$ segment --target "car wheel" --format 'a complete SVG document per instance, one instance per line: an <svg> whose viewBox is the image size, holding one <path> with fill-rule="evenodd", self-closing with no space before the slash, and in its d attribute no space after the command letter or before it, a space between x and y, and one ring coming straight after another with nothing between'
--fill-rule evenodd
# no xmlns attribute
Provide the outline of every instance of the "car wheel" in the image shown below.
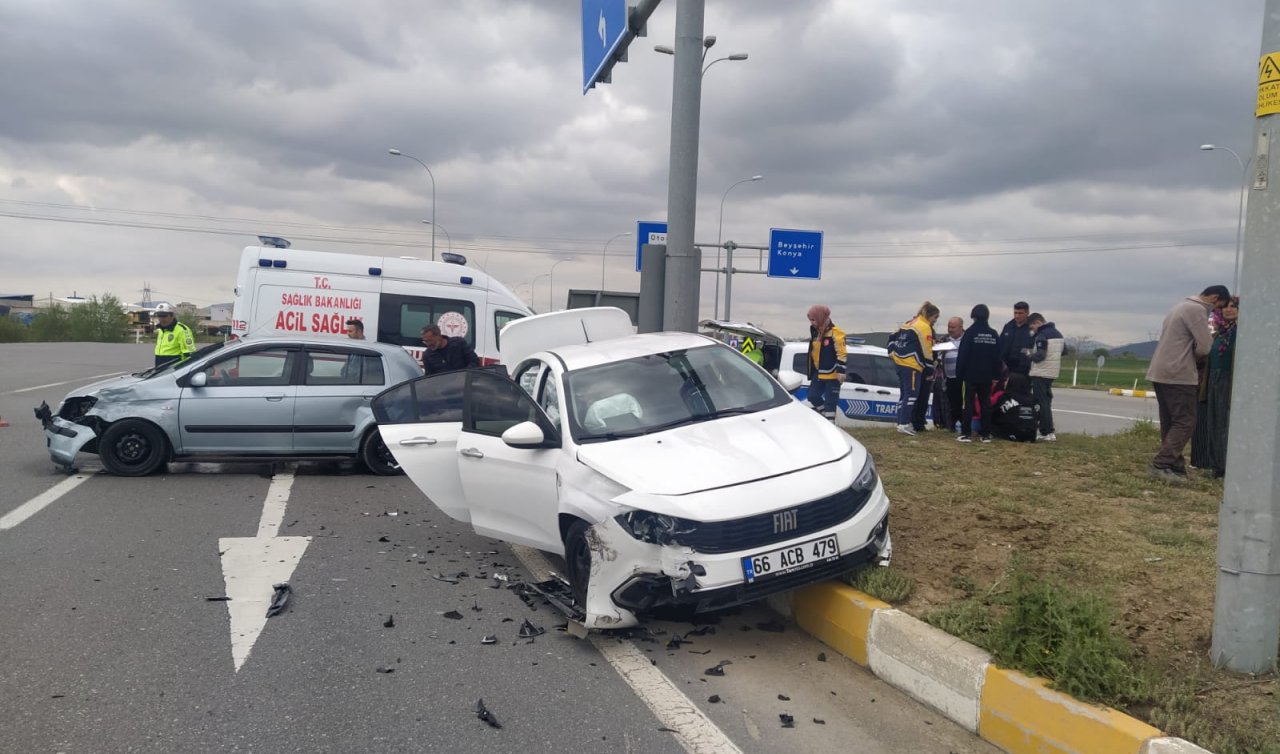
<svg viewBox="0 0 1280 754"><path fill-rule="evenodd" d="M400 475L404 473L400 466L383 441L378 430L374 429L366 435L361 445L360 458L373 474L384 476Z"/></svg>
<svg viewBox="0 0 1280 754"><path fill-rule="evenodd" d="M113 474L132 477L150 475L166 462L169 454L168 442L163 432L156 426L142 420L124 420L112 424L103 434L98 444L98 453L105 468Z"/></svg>
<svg viewBox="0 0 1280 754"><path fill-rule="evenodd" d="M590 525L580 520L575 520L568 529L565 538L565 558L567 575L574 594L575 603L585 611L588 586L591 570L591 552L585 535Z"/></svg>

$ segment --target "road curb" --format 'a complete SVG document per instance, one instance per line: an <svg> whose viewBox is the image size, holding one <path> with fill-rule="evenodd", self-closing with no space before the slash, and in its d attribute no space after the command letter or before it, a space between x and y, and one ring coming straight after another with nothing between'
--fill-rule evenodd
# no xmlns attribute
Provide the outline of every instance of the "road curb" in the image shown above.
<svg viewBox="0 0 1280 754"><path fill-rule="evenodd" d="M1150 398L1156 397L1155 391L1151 390L1135 390L1115 388L1111 388L1107 392L1112 395L1129 397Z"/></svg>
<svg viewBox="0 0 1280 754"><path fill-rule="evenodd" d="M1182 739L1164 736L1158 729L1118 711L1080 701L1048 687L1048 681L993 665L987 652L935 628L845 584L828 582L793 591L779 611L790 615L798 626L836 651L870 669L877 676L1010 754L1128 754L1212 754L1206 750Z"/></svg>

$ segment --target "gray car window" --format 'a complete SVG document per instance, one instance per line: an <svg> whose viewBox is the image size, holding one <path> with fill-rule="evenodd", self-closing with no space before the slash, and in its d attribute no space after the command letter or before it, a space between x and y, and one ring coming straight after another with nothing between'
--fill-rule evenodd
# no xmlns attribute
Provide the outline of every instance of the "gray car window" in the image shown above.
<svg viewBox="0 0 1280 754"><path fill-rule="evenodd" d="M289 349L262 349L248 353L240 353L213 362L203 370L207 377L207 386L283 386L289 383L292 362Z"/></svg>
<svg viewBox="0 0 1280 754"><path fill-rule="evenodd" d="M304 377L304 385L380 385L386 382L381 357L371 355L324 352L308 352L306 373Z"/></svg>

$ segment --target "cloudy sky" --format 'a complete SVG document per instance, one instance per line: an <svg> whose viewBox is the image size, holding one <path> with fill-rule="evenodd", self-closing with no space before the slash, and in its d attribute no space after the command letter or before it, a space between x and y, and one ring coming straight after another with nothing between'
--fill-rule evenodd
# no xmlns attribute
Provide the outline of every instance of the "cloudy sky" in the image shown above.
<svg viewBox="0 0 1280 754"><path fill-rule="evenodd" d="M239 252L261 232L284 236L297 247L382 255L430 255L431 182L422 166L387 153L392 146L429 164L436 181L437 248L459 250L541 310L563 306L567 289L600 286L635 291L634 237L613 238L666 215L673 59L651 48L673 44L677 0L664 0L610 83L581 94L580 0L271 0L0 0L0 293L113 295L135 302L147 282L158 298L204 305L231 300ZM735 187L723 204L723 238L765 245L771 227L822 230L825 246L821 281L734 276L732 314L789 335L802 334L808 304L826 302L846 331L890 330L930 298L949 316L987 302L998 328L1015 300L1026 299L1066 333L1116 344L1149 338L1176 299L1214 283L1231 284L1241 170L1229 152L1197 150L1210 141L1248 155L1264 0L1082 0L1067 4L1002 0L706 0L705 33L718 37L706 60L742 52L749 60L719 62L703 78L696 238L712 266L722 198L735 181L759 174L765 179ZM703 274L702 316L711 316L715 276ZM738 252L737 266L756 268L755 255Z"/></svg>

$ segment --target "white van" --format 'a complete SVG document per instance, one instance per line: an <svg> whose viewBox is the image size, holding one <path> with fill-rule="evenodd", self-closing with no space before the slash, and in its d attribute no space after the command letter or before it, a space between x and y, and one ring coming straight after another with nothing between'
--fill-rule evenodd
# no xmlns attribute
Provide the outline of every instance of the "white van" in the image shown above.
<svg viewBox="0 0 1280 754"><path fill-rule="evenodd" d="M457 263L282 248L271 246L252 246L244 248L238 269L231 332L238 337L272 334L345 337L345 322L350 319L362 320L367 339L401 345L419 359L422 351L421 328L428 324L438 324L443 335L464 337L485 365L499 362L498 334L507 323L533 313L510 290L483 272Z"/></svg>

